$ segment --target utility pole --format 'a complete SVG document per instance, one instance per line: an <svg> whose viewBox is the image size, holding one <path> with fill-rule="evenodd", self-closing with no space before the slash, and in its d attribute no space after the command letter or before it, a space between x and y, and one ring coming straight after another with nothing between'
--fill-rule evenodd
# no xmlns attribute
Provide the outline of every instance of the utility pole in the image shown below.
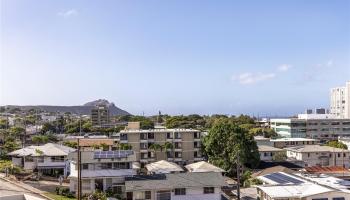
<svg viewBox="0 0 350 200"><path fill-rule="evenodd" d="M240 167L241 169L240 164L240 156L238 151L237 156L237 165L236 163L237 167L237 200L240 200L240 169L241 171Z"/></svg>
<svg viewBox="0 0 350 200"><path fill-rule="evenodd" d="M78 191L77 198L79 200L81 200L81 183L82 185L81 180L81 158L80 145L79 140L80 140L78 137L77 142L77 153L78 153L77 157L78 173L78 189L77 187Z"/></svg>

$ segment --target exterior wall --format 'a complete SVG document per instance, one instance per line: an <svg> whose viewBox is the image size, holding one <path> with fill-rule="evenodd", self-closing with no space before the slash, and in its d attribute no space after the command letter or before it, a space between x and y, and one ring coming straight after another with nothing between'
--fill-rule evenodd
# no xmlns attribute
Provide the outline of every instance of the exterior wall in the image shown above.
<svg viewBox="0 0 350 200"><path fill-rule="evenodd" d="M263 191L259 189L257 189L257 195L259 199L264 200L278 200L282 199L289 200L306 200L321 199L325 198L326 199L332 200L334 198L343 197L346 199L344 200L349 200L350 198L350 193L336 191L332 191L320 194L309 196L301 198L287 198L289 197L283 198L272 198L270 197Z"/></svg>
<svg viewBox="0 0 350 200"><path fill-rule="evenodd" d="M341 192L335 191L331 191L333 192L329 192L321 194L310 196L305 198L305 200L311 200L315 199L328 198L330 200L332 200L334 198L344 197L345 199L346 200L350 199L350 193Z"/></svg>
<svg viewBox="0 0 350 200"><path fill-rule="evenodd" d="M338 118L350 118L350 81L346 82L346 83L345 87L342 87L332 88L330 92L330 110L331 114L333 114Z"/></svg>
<svg viewBox="0 0 350 200"><path fill-rule="evenodd" d="M193 189L186 189L186 195L175 195L173 191L171 194L171 199L174 200L220 200L221 198L221 189L219 188L215 188L215 193L213 194L203 194L203 188L195 188Z"/></svg>
<svg viewBox="0 0 350 200"><path fill-rule="evenodd" d="M221 200L221 188L213 188L215 189L213 194L204 194L203 192L203 188L186 188L186 195L175 195L175 194L172 188L171 193L171 199L174 200ZM142 199L144 198L143 193L146 191L133 191L133 200L137 200L141 198ZM155 200L157 199L156 194L157 196L157 191L151 191L151 199L149 200ZM159 190L162 191L168 191L166 190Z"/></svg>
<svg viewBox="0 0 350 200"><path fill-rule="evenodd" d="M273 155L274 157L275 153L280 152L285 152L283 151L273 151L275 152L268 151L270 152L259 152L260 156L260 160L265 161L272 161L273 159Z"/></svg>
<svg viewBox="0 0 350 200"><path fill-rule="evenodd" d="M300 138L305 138L306 136L306 127L305 120L295 119L290 119L272 119L270 120L271 128L276 131L279 135L283 137Z"/></svg>
<svg viewBox="0 0 350 200"><path fill-rule="evenodd" d="M350 119L338 119L335 118L331 119L275 119L271 119L271 128L275 130L280 136L287 137L300 137L302 138L307 137L317 139L321 139L325 140L336 139L340 136L350 136Z"/></svg>
<svg viewBox="0 0 350 200"><path fill-rule="evenodd" d="M120 135L126 135L127 139L122 139L122 136L121 136L120 143L126 143L131 145L133 150L136 155L136 160L143 164L160 160L166 160L178 163L179 164L187 164L192 163L196 161L202 160L202 156L200 146L201 146L200 133L199 131L188 129L156 129L152 130L129 130L121 131ZM154 150L147 148L153 143L162 145L166 142L172 143L174 148L166 151L164 150L157 150L155 153ZM154 139L146 137L143 139L141 139L141 134L154 134ZM174 137L177 133L181 135L178 139ZM193 137L195 133L199 134L198 138ZM147 147L143 149L140 148L141 145ZM167 134L170 134L171 138L167 138ZM175 143L179 143L179 146L176 147ZM197 147L193 146L196 141ZM197 152L197 157L195 157L195 152Z"/></svg>

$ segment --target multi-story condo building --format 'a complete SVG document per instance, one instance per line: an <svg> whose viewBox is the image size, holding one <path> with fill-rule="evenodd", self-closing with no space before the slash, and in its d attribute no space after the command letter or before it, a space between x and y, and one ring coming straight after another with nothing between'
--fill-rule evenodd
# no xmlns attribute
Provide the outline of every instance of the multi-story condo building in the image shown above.
<svg viewBox="0 0 350 200"><path fill-rule="evenodd" d="M285 137L300 138L307 137L315 139L326 140L333 140L338 138L338 136L350 136L350 119L325 118L309 118L305 119L295 118L291 118L287 119L270 119L271 125L270 123L271 128L275 130L280 136Z"/></svg>
<svg viewBox="0 0 350 200"><path fill-rule="evenodd" d="M108 107L105 105L97 105L99 106L95 106L91 111L91 116L92 126L102 127L106 127L110 126L110 115Z"/></svg>
<svg viewBox="0 0 350 200"><path fill-rule="evenodd" d="M12 163L17 166L19 166L26 170L32 170L37 169L39 173L50 175L62 175L67 176L69 169L68 154L75 151L75 149L61 145L51 143L47 143L47 144L39 146L29 146L12 152L7 155L12 156Z"/></svg>
<svg viewBox="0 0 350 200"><path fill-rule="evenodd" d="M184 165L198 161L203 160L201 150L201 132L197 130L191 129L152 129L148 130L132 129L120 131L119 135L119 139L121 144L127 144L131 145L132 149L136 155L136 160L140 162L142 167L147 163L156 161L161 160L166 160L174 162L181 165ZM161 148L157 149L152 148L153 144L163 145L168 142L172 144L172 148L168 149Z"/></svg>
<svg viewBox="0 0 350 200"><path fill-rule="evenodd" d="M349 169L350 163L349 157L350 155L350 151L348 150L337 148L327 146L313 145L307 145L305 146L299 146L284 148L287 152L287 157L289 160L298 162L302 167L317 166L342 166Z"/></svg>
<svg viewBox="0 0 350 200"><path fill-rule="evenodd" d="M347 81L345 86L341 87L332 88L330 91L330 110L331 114L333 114L338 118L350 118L350 81Z"/></svg>
<svg viewBox="0 0 350 200"><path fill-rule="evenodd" d="M88 194L92 193L96 190L105 191L109 189L114 193L122 195L125 193L125 189L124 185L125 181L125 177L130 176L136 175L136 171L133 167L133 163L136 159L134 152L130 150L106 151L96 150L98 151L81 151L81 164L82 194ZM77 188L78 184L77 182L78 178L77 152L69 153L71 173L69 177L70 181L70 192L77 192Z"/></svg>

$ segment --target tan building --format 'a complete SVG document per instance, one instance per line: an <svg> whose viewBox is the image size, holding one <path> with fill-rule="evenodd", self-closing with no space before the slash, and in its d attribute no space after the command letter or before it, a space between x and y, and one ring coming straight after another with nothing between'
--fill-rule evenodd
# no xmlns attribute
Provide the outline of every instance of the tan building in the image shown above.
<svg viewBox="0 0 350 200"><path fill-rule="evenodd" d="M140 162L142 167L147 163L156 161L161 160L165 160L177 163L177 164L184 165L198 161L203 160L201 152L201 132L197 130L191 129L155 129L149 130L131 129L127 129L119 132L119 139L121 144L128 144L132 146L132 150L136 153L136 160ZM171 143L173 147L170 149L164 149L164 145L166 142ZM152 149L153 144L157 144L163 148L160 149Z"/></svg>
<svg viewBox="0 0 350 200"><path fill-rule="evenodd" d="M110 115L108 107L105 105L99 105L97 106L91 110L91 116L92 126L103 127L109 127L110 125Z"/></svg>

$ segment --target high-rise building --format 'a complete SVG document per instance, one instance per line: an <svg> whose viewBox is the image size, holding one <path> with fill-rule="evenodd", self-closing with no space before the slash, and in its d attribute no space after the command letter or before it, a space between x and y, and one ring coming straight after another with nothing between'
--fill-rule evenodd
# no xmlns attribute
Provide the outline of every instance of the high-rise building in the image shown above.
<svg viewBox="0 0 350 200"><path fill-rule="evenodd" d="M108 107L105 105L99 105L95 107L91 110L91 116L92 126L103 127L108 127L110 124L110 115Z"/></svg>
<svg viewBox="0 0 350 200"><path fill-rule="evenodd" d="M347 81L345 86L341 87L332 88L330 92L330 110L331 114L335 115L335 117L340 118L350 118L350 81Z"/></svg>

